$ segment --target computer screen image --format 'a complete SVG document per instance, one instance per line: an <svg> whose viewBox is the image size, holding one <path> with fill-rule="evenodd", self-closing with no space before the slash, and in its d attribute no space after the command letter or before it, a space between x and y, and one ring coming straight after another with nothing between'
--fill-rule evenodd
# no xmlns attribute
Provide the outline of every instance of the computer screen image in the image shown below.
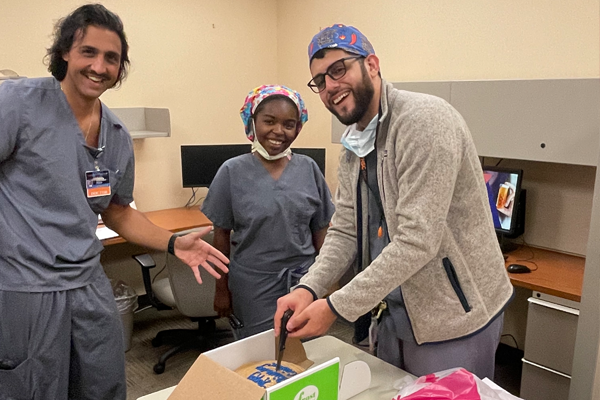
<svg viewBox="0 0 600 400"><path fill-rule="evenodd" d="M221 144L217 145L181 145L182 184L184 188L209 187L217 172L224 162L231 158L244 154L250 153L251 149L251 144ZM292 153L303 154L309 156L315 161L323 174L325 173L325 149L319 148L292 148Z"/></svg>
<svg viewBox="0 0 600 400"><path fill-rule="evenodd" d="M484 166L483 173L492 217L497 234L511 238L517 237L523 233L524 213L524 204L525 192L521 190L521 184L523 172L519 169L514 169Z"/></svg>

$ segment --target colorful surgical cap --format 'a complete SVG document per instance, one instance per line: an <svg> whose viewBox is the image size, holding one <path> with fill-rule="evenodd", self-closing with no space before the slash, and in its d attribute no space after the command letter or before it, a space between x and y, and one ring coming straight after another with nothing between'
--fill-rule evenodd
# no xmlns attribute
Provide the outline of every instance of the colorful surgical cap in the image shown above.
<svg viewBox="0 0 600 400"><path fill-rule="evenodd" d="M365 36L357 29L351 26L347 26L342 24L336 24L332 26L324 29L315 35L309 45L308 50L309 61L311 61L315 53L326 48L336 48L365 57L375 53L371 44Z"/></svg>
<svg viewBox="0 0 600 400"><path fill-rule="evenodd" d="M268 97L274 95L282 95L292 100L298 109L300 124L300 130L307 121L308 117L307 110L303 101L299 93L287 87L280 85L264 85L254 89L248 94L240 111L240 114L244 124L246 135L250 141L254 141L254 132L251 127L251 120L254 113L259 104Z"/></svg>

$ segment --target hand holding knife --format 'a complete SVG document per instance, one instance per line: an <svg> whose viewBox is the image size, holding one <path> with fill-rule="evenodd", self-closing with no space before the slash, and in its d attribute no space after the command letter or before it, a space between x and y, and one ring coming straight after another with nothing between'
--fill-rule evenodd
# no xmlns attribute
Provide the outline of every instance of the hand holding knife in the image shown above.
<svg viewBox="0 0 600 400"><path fill-rule="evenodd" d="M287 309L284 313L281 320L280 333L279 346L279 350L277 359L276 372L280 369L283 356L288 333L287 328L287 324L293 313L292 309Z"/></svg>

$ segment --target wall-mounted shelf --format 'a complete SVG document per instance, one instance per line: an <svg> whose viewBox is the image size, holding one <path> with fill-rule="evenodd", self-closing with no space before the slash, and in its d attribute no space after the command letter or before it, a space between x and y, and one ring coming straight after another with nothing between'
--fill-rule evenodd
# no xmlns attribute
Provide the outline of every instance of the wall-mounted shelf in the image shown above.
<svg viewBox="0 0 600 400"><path fill-rule="evenodd" d="M0 69L0 84L1 84L5 81L11 79L16 79L25 78L22 76L18 75L15 71L8 69Z"/></svg>
<svg viewBox="0 0 600 400"><path fill-rule="evenodd" d="M171 133L170 120L170 114L169 109L163 108L128 107L126 108L111 108L111 111L122 121L129 131L133 139L160 137L169 137Z"/></svg>

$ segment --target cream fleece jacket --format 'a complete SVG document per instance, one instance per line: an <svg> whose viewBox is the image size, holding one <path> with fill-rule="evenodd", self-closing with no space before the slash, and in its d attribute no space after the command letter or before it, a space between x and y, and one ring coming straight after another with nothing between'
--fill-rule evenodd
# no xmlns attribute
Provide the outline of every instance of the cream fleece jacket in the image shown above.
<svg viewBox="0 0 600 400"><path fill-rule="evenodd" d="M389 83L382 81L381 109L376 144L378 182L391 242L376 259L346 285L328 298L337 314L352 322L370 310L394 288L401 286L408 314L417 343L445 341L469 335L484 327L503 310L512 297L513 289L505 269L503 259L494 230L482 171L472 138L464 120L450 104L435 96L398 90ZM338 172L339 184L336 194L336 212L317 260L299 283L312 289L319 298L356 262L357 246L357 222L366 227L367 203L363 201L363 221L358 222L356 209L360 159L355 155L343 148ZM366 186L361 184L362 200L367 198ZM363 236L363 249L368 250L368 237Z"/></svg>

